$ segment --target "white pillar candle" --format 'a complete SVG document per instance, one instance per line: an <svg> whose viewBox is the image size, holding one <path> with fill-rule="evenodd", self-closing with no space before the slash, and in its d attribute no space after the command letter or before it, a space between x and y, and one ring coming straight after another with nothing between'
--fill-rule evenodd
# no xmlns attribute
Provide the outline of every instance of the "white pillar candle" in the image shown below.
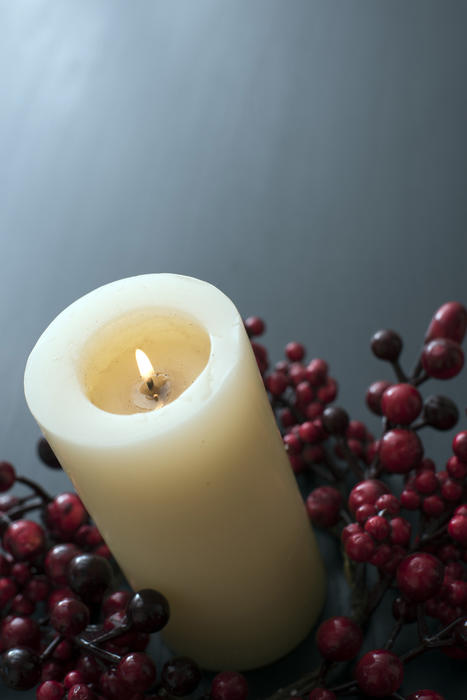
<svg viewBox="0 0 467 700"><path fill-rule="evenodd" d="M191 656L203 667L246 669L273 662L306 637L321 608L324 592L324 573L317 547L240 315L230 300L212 285L190 278L166 273L124 279L94 290L65 309L43 333L29 357L25 374L25 394L30 409L134 589L153 587L166 594L171 606L171 619L165 633L166 643L178 653ZM169 384L166 404L142 397L145 390L134 359L137 347L146 352L156 371L166 374Z"/></svg>

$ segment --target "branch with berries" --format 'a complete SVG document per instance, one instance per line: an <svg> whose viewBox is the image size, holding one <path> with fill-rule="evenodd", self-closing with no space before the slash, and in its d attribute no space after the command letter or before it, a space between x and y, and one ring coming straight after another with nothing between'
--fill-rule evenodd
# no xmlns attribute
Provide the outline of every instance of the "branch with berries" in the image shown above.
<svg viewBox="0 0 467 700"><path fill-rule="evenodd" d="M267 351L256 339L251 342L280 427L293 471L321 483L307 495L306 506L313 525L328 529L341 543L344 570L352 592L351 612L324 620L316 634L316 644L324 662L291 685L274 693L268 700L300 699L313 700L334 700L339 696L403 697L398 693L403 681L404 665L428 650L439 647L448 655L466 661L467 649L467 430L456 434L445 470L437 471L434 462L425 456L420 431L428 426L443 431L452 429L460 419L456 404L445 396L433 395L423 399L418 387L431 378L446 380L459 375L465 361L461 344L467 328L467 309L455 301L441 306L429 325L422 350L411 376L401 366L402 339L393 330L380 330L370 339L373 355L392 365L397 382L377 381L370 385L365 398L368 408L382 419L382 435L377 441L362 422L350 419L346 411L331 404L337 397L337 385L324 361L316 358L305 364L305 346L295 342L286 345L286 360L278 362L270 372ZM372 650L358 658L363 643L365 630L378 606L385 595L392 595L394 624L381 648ZM397 656L392 649L404 625L416 623L418 631L419 645ZM424 689L408 695L409 700L443 700L442 694ZM245 322L252 339L264 332L264 322L252 317ZM351 661L356 661L350 678L344 682L342 677ZM384 478L399 474L401 483L396 486Z"/></svg>
<svg viewBox="0 0 467 700"><path fill-rule="evenodd" d="M407 375L400 363L402 340L395 331L378 331L371 340L372 353L393 366L396 382L375 381L365 394L368 408L382 419L382 434L376 441L362 421L351 420L346 411L334 404L339 388L324 359L313 359L305 364L305 346L295 342L286 345L286 358L270 370L267 349L256 339L265 332L265 322L254 316L244 322L293 468L303 487L314 486L306 496L306 507L312 524L327 530L342 550L343 571L351 590L351 609L321 622L316 634L316 645L324 661L292 684L275 692L268 700L328 700L362 695L400 700L405 664L429 650L438 649L462 662L467 656L467 430L457 432L445 470L437 471L434 462L425 456L420 432L428 426L444 432L458 423L459 411L453 400L436 394L423 399L418 387L430 378L448 379L460 374L464 360L461 344L467 328L467 309L451 301L437 311L428 329L423 348L412 373ZM170 606L162 592L147 589L133 593L122 587L121 578L105 542L75 493L63 493L53 497L7 462L0 462L0 652L0 675L6 685L19 691L35 688L37 700L154 700L188 696L201 687L202 674L194 659L174 656L159 671L146 650L151 636L163 629L170 617ZM248 680L234 670L217 674L200 700L248 700ZM367 627L385 596L392 596L393 625L381 647L360 655ZM416 624L419 644L396 654L394 650L403 627ZM49 468L61 467L44 438L38 444L39 457ZM435 690L419 690L407 696L407 700L445 700ZM12 491L17 484L29 492L19 498ZM399 475L401 483L395 487L393 475ZM41 522L29 519L36 512Z"/></svg>

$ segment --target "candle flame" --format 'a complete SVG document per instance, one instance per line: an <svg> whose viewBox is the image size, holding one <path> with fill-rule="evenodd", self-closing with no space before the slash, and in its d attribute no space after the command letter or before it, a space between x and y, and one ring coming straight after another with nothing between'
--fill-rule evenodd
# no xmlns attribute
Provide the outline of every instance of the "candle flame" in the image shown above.
<svg viewBox="0 0 467 700"><path fill-rule="evenodd" d="M139 371L143 380L147 381L151 378L154 373L154 369L148 357L142 350L138 348L135 352L136 362L138 366Z"/></svg>

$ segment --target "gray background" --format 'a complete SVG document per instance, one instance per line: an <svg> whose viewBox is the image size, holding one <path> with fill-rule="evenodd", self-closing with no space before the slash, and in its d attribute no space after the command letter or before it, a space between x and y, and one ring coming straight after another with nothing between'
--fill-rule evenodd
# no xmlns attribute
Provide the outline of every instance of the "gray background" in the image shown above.
<svg viewBox="0 0 467 700"><path fill-rule="evenodd" d="M467 2L348 0L181 0L177 2L106 0L0 0L0 308L2 387L1 456L57 491L68 486L65 475L46 473L35 458L33 445L39 433L24 404L21 381L26 358L39 334L61 309L86 292L113 279L148 272L180 272L211 281L229 295L243 314L258 313L268 320L267 344L276 360L289 338L304 340L311 356L325 356L340 384L340 400L356 418L368 418L362 399L369 381L392 375L368 354L368 337L379 327L396 327L405 339L404 363L410 368L433 310L450 298L467 302L466 253ZM453 662L430 663L430 658L409 669L406 691L416 690L423 669L424 686L446 689L446 677L452 678L450 700L459 697L462 679ZM273 671L256 676L255 697L309 666L310 645ZM427 441L429 454L441 461L449 455L449 435ZM446 391L466 407L463 379L454 387L432 384L432 390ZM2 698L18 697L2 689Z"/></svg>

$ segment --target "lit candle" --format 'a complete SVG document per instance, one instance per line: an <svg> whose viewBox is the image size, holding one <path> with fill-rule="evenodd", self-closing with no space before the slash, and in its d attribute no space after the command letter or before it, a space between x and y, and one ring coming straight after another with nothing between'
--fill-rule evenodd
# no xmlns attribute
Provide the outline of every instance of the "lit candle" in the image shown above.
<svg viewBox="0 0 467 700"><path fill-rule="evenodd" d="M188 277L160 274L125 279L100 288L73 303L58 316L39 339L28 360L25 375L25 389L28 405L134 589L153 587L165 593L171 605L171 619L165 633L166 643L177 652L194 658L205 668L253 668L273 661L290 650L307 635L321 608L324 592L324 569L241 318L231 301L213 286ZM153 368L138 370L134 352L142 349ZM159 391L149 390L148 381L157 379Z"/></svg>

